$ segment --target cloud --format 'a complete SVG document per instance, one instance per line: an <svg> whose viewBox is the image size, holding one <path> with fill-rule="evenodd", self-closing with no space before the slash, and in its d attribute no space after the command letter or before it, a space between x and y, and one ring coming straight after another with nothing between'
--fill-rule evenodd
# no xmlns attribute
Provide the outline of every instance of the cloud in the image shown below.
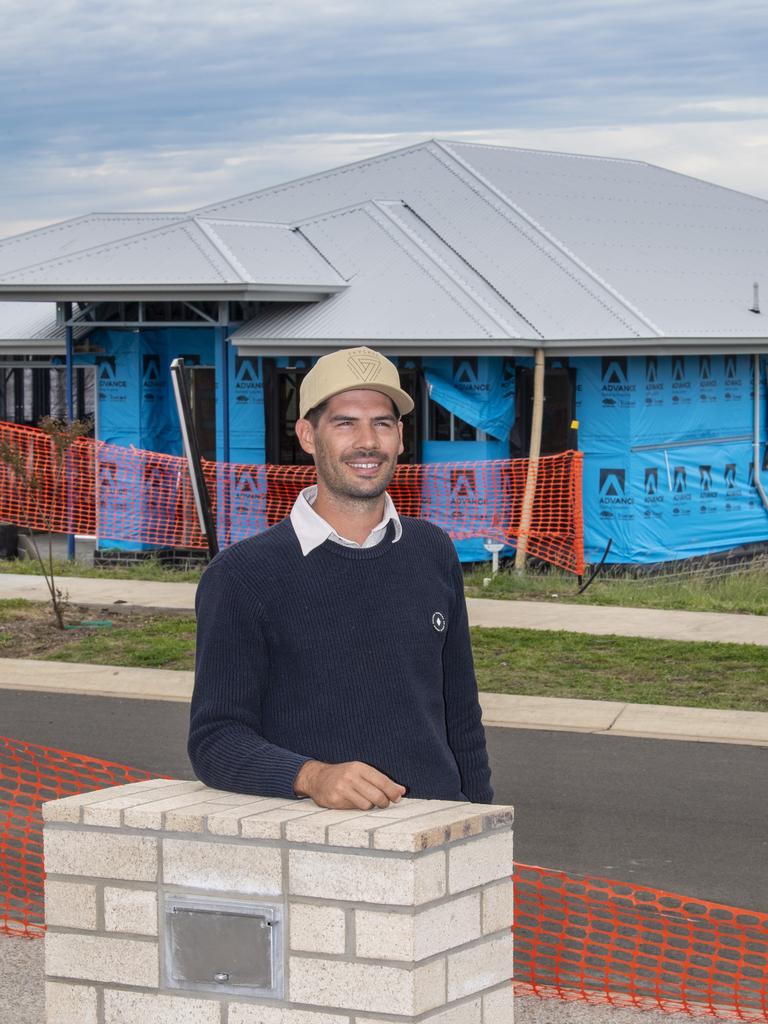
<svg viewBox="0 0 768 1024"><path fill-rule="evenodd" d="M765 39L763 5L751 0L551 0L544 6L516 0L392 0L384 5L349 0L281 0L220 0L215 6L201 0L132 0L131 5L108 0L4 0L0 30L0 89L6 98L0 128L5 185L0 201L0 234L95 209L188 208L435 135L648 159L753 192L764 188L757 166L763 154L768 103L755 94L754 83L762 72Z"/></svg>

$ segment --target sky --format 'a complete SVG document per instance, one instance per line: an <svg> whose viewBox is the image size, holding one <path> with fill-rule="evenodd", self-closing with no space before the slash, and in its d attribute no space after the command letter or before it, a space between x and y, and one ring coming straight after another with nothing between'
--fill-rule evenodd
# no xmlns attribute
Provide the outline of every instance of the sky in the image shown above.
<svg viewBox="0 0 768 1024"><path fill-rule="evenodd" d="M768 7L759 0L389 0L215 0L0 0L0 237L96 210L185 210L434 137L645 160L768 199Z"/></svg>

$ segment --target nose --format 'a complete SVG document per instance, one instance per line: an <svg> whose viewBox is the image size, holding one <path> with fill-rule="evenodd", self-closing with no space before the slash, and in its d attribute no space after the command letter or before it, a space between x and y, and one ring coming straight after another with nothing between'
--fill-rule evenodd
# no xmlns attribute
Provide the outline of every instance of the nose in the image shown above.
<svg viewBox="0 0 768 1024"><path fill-rule="evenodd" d="M374 424L371 422L361 422L358 426L356 440L356 446L365 449L369 451L378 450L379 445L379 441Z"/></svg>

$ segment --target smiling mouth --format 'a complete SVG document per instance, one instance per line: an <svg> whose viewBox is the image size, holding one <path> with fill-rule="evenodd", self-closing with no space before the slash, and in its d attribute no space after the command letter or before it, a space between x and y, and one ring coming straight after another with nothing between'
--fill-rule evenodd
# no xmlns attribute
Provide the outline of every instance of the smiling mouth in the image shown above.
<svg viewBox="0 0 768 1024"><path fill-rule="evenodd" d="M349 461L345 464L350 468L359 476L376 476L384 464L384 461L357 460L359 461Z"/></svg>

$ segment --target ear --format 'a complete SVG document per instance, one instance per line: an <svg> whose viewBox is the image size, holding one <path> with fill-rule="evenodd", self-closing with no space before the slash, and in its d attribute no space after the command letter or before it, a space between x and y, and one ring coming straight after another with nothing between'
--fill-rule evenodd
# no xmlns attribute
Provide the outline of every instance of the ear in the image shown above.
<svg viewBox="0 0 768 1024"><path fill-rule="evenodd" d="M301 446L304 451L310 454L314 454L315 449L314 438L314 430L310 422L307 419L301 418L295 422L295 432Z"/></svg>
<svg viewBox="0 0 768 1024"><path fill-rule="evenodd" d="M404 452L403 433L403 425L402 420L398 420L399 445L398 456Z"/></svg>

